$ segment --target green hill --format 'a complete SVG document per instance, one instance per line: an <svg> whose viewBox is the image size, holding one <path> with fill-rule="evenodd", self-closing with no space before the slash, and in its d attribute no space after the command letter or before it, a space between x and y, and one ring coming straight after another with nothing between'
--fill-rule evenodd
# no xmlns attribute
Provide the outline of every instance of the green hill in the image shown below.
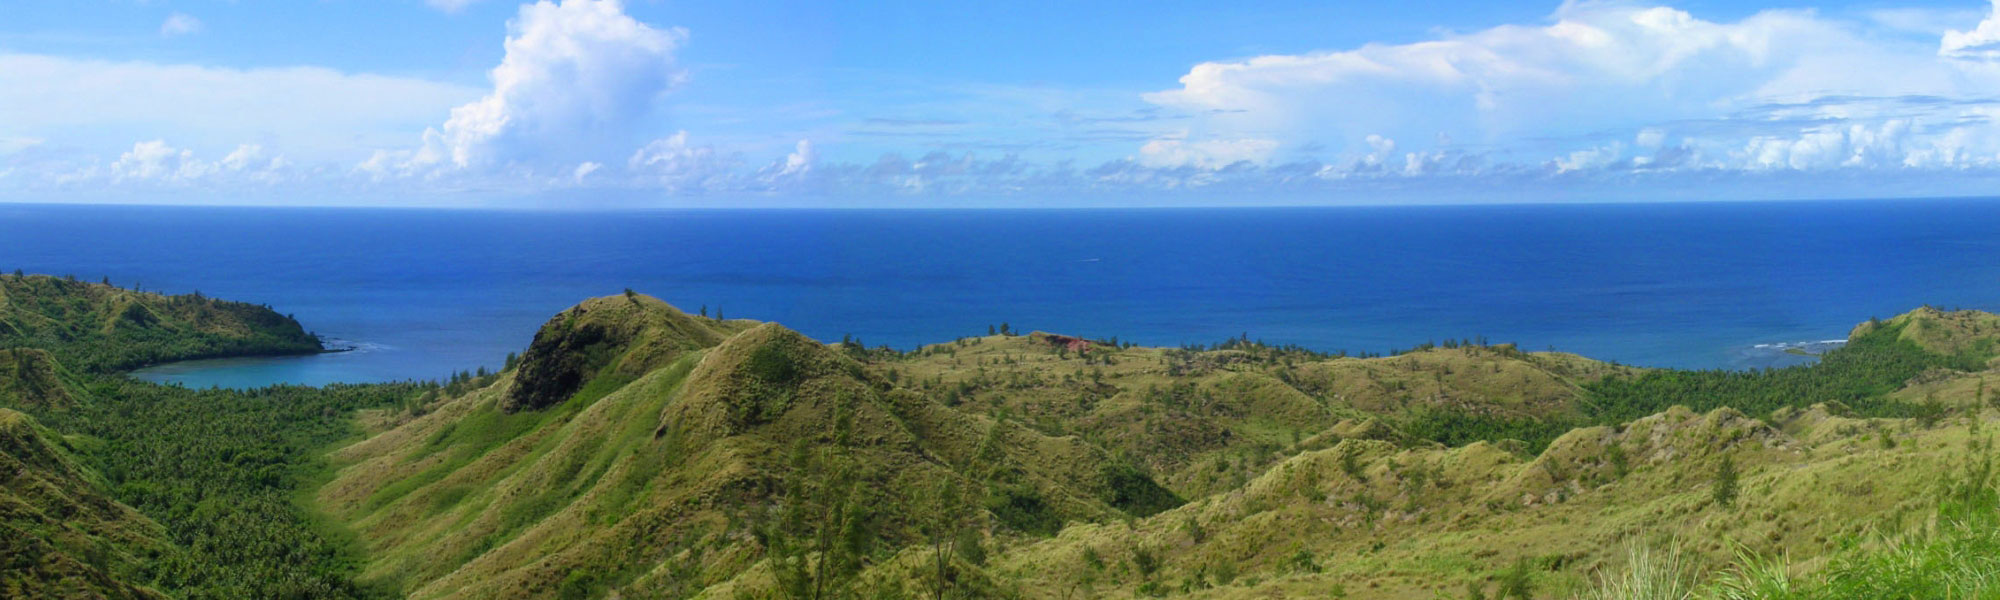
<svg viewBox="0 0 2000 600"><path fill-rule="evenodd" d="M588 300L545 324L516 368L401 413L373 415L381 432L333 453L341 472L318 492L318 502L368 544L363 580L421 598L550 597L932 597L940 586L960 596L1046 598L1114 596L1430 598L1533 588L1539 598L1591 593L1596 575L1624 569L1629 548L1667 548L1703 573L1723 573L1739 553L1830 557L1935 505L1933 473L1957 468L1984 419L1985 315L1924 311L1857 329L1853 343L1814 366L1758 373L1650 371L1504 346L1453 343L1380 358L1329 356L1238 340L1205 349L1139 348L1046 334L978 336L901 352L849 343L822 345L776 325L696 318L643 295ZM1723 463L1736 472L1726 504L1714 490Z"/></svg>
<svg viewBox="0 0 2000 600"><path fill-rule="evenodd" d="M164 533L157 524L102 494L102 480L75 460L76 449L22 413L0 407L0 598L162 598L159 592L130 583L143 562L154 558L165 548Z"/></svg>
<svg viewBox="0 0 2000 600"><path fill-rule="evenodd" d="M78 403L76 377L65 370L45 351L33 348L18 348L9 350L0 350L0 399L13 406L43 409L61 409L73 407Z"/></svg>
<svg viewBox="0 0 2000 600"><path fill-rule="evenodd" d="M35 348L50 352L66 366L90 372L110 372L177 360L237 356L310 353L322 351L324 346L293 319L259 305L218 300L196 294L171 296L47 276L0 275L0 349Z"/></svg>
<svg viewBox="0 0 2000 600"><path fill-rule="evenodd" d="M1147 348L1045 333L996 333L903 351L814 341L776 324L697 317L638 293L588 300L551 318L508 369L422 384L193 390L147 384L115 373L134 356L184 356L188 349L288 353L310 335L265 309L189 297L158 297L50 278L9 279L0 384L0 413L0 524L7 532L0 596L236 598L1079 598L1083 597L1632 598L1641 587L1679 598L1985 598L2000 575L2000 504L1991 469L2000 316L1929 308L1856 326L1847 344L1807 366L1757 371L1648 370L1465 340L1373 357L1330 355L1239 339L1204 347ZM119 301L164 318L122 320Z"/></svg>
<svg viewBox="0 0 2000 600"><path fill-rule="evenodd" d="M181 598L307 598L391 596L353 585L348 541L339 529L328 526L297 496L320 473L323 447L359 432L353 417L361 409L402 404L429 386L403 385L279 387L256 390L192 390L140 382L114 370L155 361L221 355L316 352L320 344L290 319L262 307L191 296L160 296L48 277L0 276L0 405L0 540L0 598L172 597Z"/></svg>
<svg viewBox="0 0 2000 600"><path fill-rule="evenodd" d="M649 297L615 297L589 301L544 325L518 368L460 396L441 399L422 416L335 453L346 466L320 493L321 503L369 540L374 559L364 577L400 583L413 597L499 598L598 593L611 588L641 597L685 595L760 572L760 545L741 543L789 497L833 470L846 473L852 494L868 496L862 543L880 551L908 546L923 538L917 507L940 480L985 493L966 495L952 512L988 511L965 530L1015 536L1048 535L1065 523L1143 516L1177 502L1171 495L1093 445L943 406L886 381L852 358L776 325L696 319ZM579 373L574 393L546 405L519 402L529 373ZM586 361L535 348L586 348ZM600 346L578 340L619 339L626 343ZM800 459L827 448L831 457Z"/></svg>

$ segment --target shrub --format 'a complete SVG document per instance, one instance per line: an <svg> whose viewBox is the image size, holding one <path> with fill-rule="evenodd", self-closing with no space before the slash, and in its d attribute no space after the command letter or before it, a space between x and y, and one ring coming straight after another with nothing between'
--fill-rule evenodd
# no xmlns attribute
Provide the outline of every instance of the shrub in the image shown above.
<svg viewBox="0 0 2000 600"><path fill-rule="evenodd" d="M1725 507L1732 507L1739 492L1738 474L1732 457L1725 454L1718 465L1714 481L1711 488L1712 498L1716 504Z"/></svg>

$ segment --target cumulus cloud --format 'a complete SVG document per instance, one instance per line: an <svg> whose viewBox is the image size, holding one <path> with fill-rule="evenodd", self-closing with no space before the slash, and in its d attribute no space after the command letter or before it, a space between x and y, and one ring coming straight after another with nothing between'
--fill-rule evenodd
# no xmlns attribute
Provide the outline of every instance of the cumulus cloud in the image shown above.
<svg viewBox="0 0 2000 600"><path fill-rule="evenodd" d="M426 131L423 148L373 157L369 161L401 159L403 171L445 165L461 169L544 162L571 164L600 157L607 149L627 141L631 132L654 112L659 99L683 79L685 73L675 65L674 52L687 40L685 29L658 29L628 17L616 0L564 0L560 5L545 1L522 6L517 17L510 21L503 62L489 73L494 88L481 99L454 108L441 128Z"/></svg>
<svg viewBox="0 0 2000 600"><path fill-rule="evenodd" d="M1938 51L1939 56L1958 59L1989 61L2000 59L2000 0L1993 0L1992 5L1995 12L1979 22L1973 29L1963 31L1954 29L1944 32Z"/></svg>
<svg viewBox="0 0 2000 600"><path fill-rule="evenodd" d="M783 158L762 169L757 178L769 186L795 185L806 181L812 174L818 162L817 153L809 140L801 139L796 144L793 151Z"/></svg>
<svg viewBox="0 0 2000 600"><path fill-rule="evenodd" d="M198 18L182 13L176 12L169 15L161 25L159 30L160 36L171 37L199 33L204 29L204 25Z"/></svg>
<svg viewBox="0 0 2000 600"><path fill-rule="evenodd" d="M256 165L266 164L262 146L254 144L242 144L223 158L220 162L222 167L233 171L239 171L251 168Z"/></svg>
<svg viewBox="0 0 2000 600"><path fill-rule="evenodd" d="M651 141L633 153L627 161L628 170L636 177L671 192L691 191L730 186L720 185L741 162L736 156L720 152L713 144L691 144L687 131L681 131L671 136Z"/></svg>
<svg viewBox="0 0 2000 600"><path fill-rule="evenodd" d="M193 159L192 151L170 147L162 140L139 142L129 151L121 155L110 167L112 175L119 179L155 180L162 179L190 179L199 176L207 170L205 165Z"/></svg>
<svg viewBox="0 0 2000 600"><path fill-rule="evenodd" d="M1418 140L1442 136L1489 148L1507 148L1528 161L1538 154L1557 170L1570 171L1620 163L1608 158L1611 140L1623 139L1649 149L1663 144L1673 123L1700 122L1728 146L1752 137L1743 131L1773 125L1744 113L1778 102L1802 107L1800 119L1864 120L1872 130L1894 115L1869 102L1814 101L1847 97L1899 97L1978 98L2000 93L2000 79L1985 71L1971 72L1938 57L1980 58L2000 35L2000 21L1991 16L1972 31L1945 33L1942 52L1899 37L1872 34L1866 23L1837 20L1806 11L1769 10L1732 22L1708 21L1672 7L1574 1L1564 5L1544 25L1508 25L1408 44L1370 44L1354 49L1201 63L1180 78L1180 87L1144 95L1146 101L1193 116L1192 135L1225 140L1254 132L1286 132L1283 144L1325 141L1356 156L1378 155L1367 136ZM1804 122L1782 137L1811 146L1827 135ZM1967 109L1930 105L1939 120L1967 117ZM1420 152L1451 149L1444 143L1411 149ZM1827 164L1819 160L1789 161L1785 164Z"/></svg>
<svg viewBox="0 0 2000 600"><path fill-rule="evenodd" d="M176 147L162 139L137 142L101 170L93 166L63 174L58 178L66 183L103 179L115 184L187 185L196 183L221 184L277 181L290 164L281 156L270 156L257 144L241 144L219 160L203 160L191 149Z"/></svg>

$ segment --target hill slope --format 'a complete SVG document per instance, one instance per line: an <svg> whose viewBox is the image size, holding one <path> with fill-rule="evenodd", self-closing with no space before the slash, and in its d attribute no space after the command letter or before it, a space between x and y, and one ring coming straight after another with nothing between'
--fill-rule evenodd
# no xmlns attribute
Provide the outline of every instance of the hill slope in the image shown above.
<svg viewBox="0 0 2000 600"><path fill-rule="evenodd" d="M9 350L0 350L0 405L46 410L70 408L78 403L76 379L59 365L46 351L32 348L18 348Z"/></svg>
<svg viewBox="0 0 2000 600"><path fill-rule="evenodd" d="M196 294L173 296L142 292L48 276L0 275L0 348L38 348L49 352L68 367L88 372L125 370L167 361L231 356L310 353L324 350L320 342L293 319L258 305L217 300Z"/></svg>
<svg viewBox="0 0 2000 600"><path fill-rule="evenodd" d="M1934 505L1931 474L1963 465L1976 425L1992 419L1982 387L1992 343L1980 314L1925 311L1858 328L1850 348L1813 367L1762 373L1657 372L1502 346L1453 344L1379 358L1328 356L1237 340L1213 349L1140 348L1039 333L968 338L906 352L815 342L776 325L693 317L643 295L591 299L546 323L518 366L407 410L376 415L381 432L333 453L341 472L317 493L320 505L356 530L371 550L363 578L423 598L522 597L788 597L784 590L820 582L858 598L954 592L979 597L1161 596L1260 597L1345 593L1357 597L1418 598L1527 586L1560 596L1589 590L1592 573L1622 569L1625 549L1680 538L1704 572L1725 567L1736 550L1814 556L1843 551L1861 534ZM1694 399L1702 413L1672 405L1676 398ZM1747 415L1727 407L1739 402L1766 413Z"/></svg>
<svg viewBox="0 0 2000 600"><path fill-rule="evenodd" d="M162 598L158 592L129 583L144 561L152 559L166 546L162 529L130 508L100 494L101 480L75 462L73 448L22 413L0 407L0 598Z"/></svg>
<svg viewBox="0 0 2000 600"><path fill-rule="evenodd" d="M953 511L986 503L992 511L980 520L1001 532L1051 533L1065 521L1148 514L1178 501L1090 444L951 409L889 384L849 357L777 325L694 318L647 296L592 299L544 325L518 368L460 396L442 399L423 415L334 454L348 466L320 492L321 503L368 539L376 556L365 577L400 582L413 597L496 598L595 592L615 588L633 596L681 596L746 576L764 557L752 540L783 498L817 484L826 473L819 461L800 456L835 447L855 493L869 494L867 543L895 549L920 537L913 509L938 480L984 490ZM562 384L528 383L530 374L558 377ZM535 349L568 348L585 356ZM566 397L546 392L574 388Z"/></svg>
<svg viewBox="0 0 2000 600"><path fill-rule="evenodd" d="M352 417L358 409L397 404L431 385L386 385L194 390L144 383L114 370L138 363L224 354L259 354L316 351L319 343L290 319L262 307L189 296L167 297L47 277L0 277L0 427L0 537L0 597L52 597L311 598L366 597L375 593L351 585L349 548L338 530L317 521L296 495L318 469L323 446L358 433ZM71 359L91 367L72 370Z"/></svg>
<svg viewBox="0 0 2000 600"><path fill-rule="evenodd" d="M969 337L908 352L817 342L775 324L696 317L637 293L589 300L550 319L510 369L436 384L205 391L156 386L104 372L136 356L278 351L311 337L268 310L192 297L164 298L49 278L8 280L0 379L0 408L0 527L5 529L0 595L69 597L319 597L514 598L1079 597L1569 597L1597 592L1621 573L1650 573L1690 588L1770 575L1768 556L1794 557L1778 574L1807 597L1955 597L1922 590L2000 574L1981 532L2000 522L1990 463L2000 316L1926 309L1856 327L1847 345L1809 366L1754 372L1638 370L1567 355L1457 342L1380 357L1333 356L1235 339L1213 347L1143 348L1045 333ZM1660 576L1634 549L1675 557L1683 567ZM94 366L69 371L68 356Z"/></svg>

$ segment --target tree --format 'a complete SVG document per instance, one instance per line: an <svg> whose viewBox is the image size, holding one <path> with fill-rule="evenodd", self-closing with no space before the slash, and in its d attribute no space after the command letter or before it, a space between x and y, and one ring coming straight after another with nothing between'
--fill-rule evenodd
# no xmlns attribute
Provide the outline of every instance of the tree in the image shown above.
<svg viewBox="0 0 2000 600"><path fill-rule="evenodd" d="M1713 500L1719 505L1731 508L1738 494L1738 473L1732 457L1725 454L1718 465L1714 482L1711 489Z"/></svg>
<svg viewBox="0 0 2000 600"><path fill-rule="evenodd" d="M700 316L704 317L704 318L708 316L708 308L705 304L700 307Z"/></svg>
<svg viewBox="0 0 2000 600"><path fill-rule="evenodd" d="M833 444L813 444L802 438L792 448L790 472L785 480L785 490L772 514L753 526L753 535L765 549L765 554L782 595L793 600L831 600L855 597L852 583L861 572L874 540L872 507L876 503L856 461L849 455L848 444L852 429L852 399L846 399L837 410L833 431L835 439Z"/></svg>
<svg viewBox="0 0 2000 600"><path fill-rule="evenodd" d="M956 564L962 551L975 550L979 540L975 527L977 523L975 498L969 494L970 488L951 475L939 477L923 497L917 499L919 532L931 550L931 558L923 575L925 590L933 600L944 600L952 595L958 579Z"/></svg>

